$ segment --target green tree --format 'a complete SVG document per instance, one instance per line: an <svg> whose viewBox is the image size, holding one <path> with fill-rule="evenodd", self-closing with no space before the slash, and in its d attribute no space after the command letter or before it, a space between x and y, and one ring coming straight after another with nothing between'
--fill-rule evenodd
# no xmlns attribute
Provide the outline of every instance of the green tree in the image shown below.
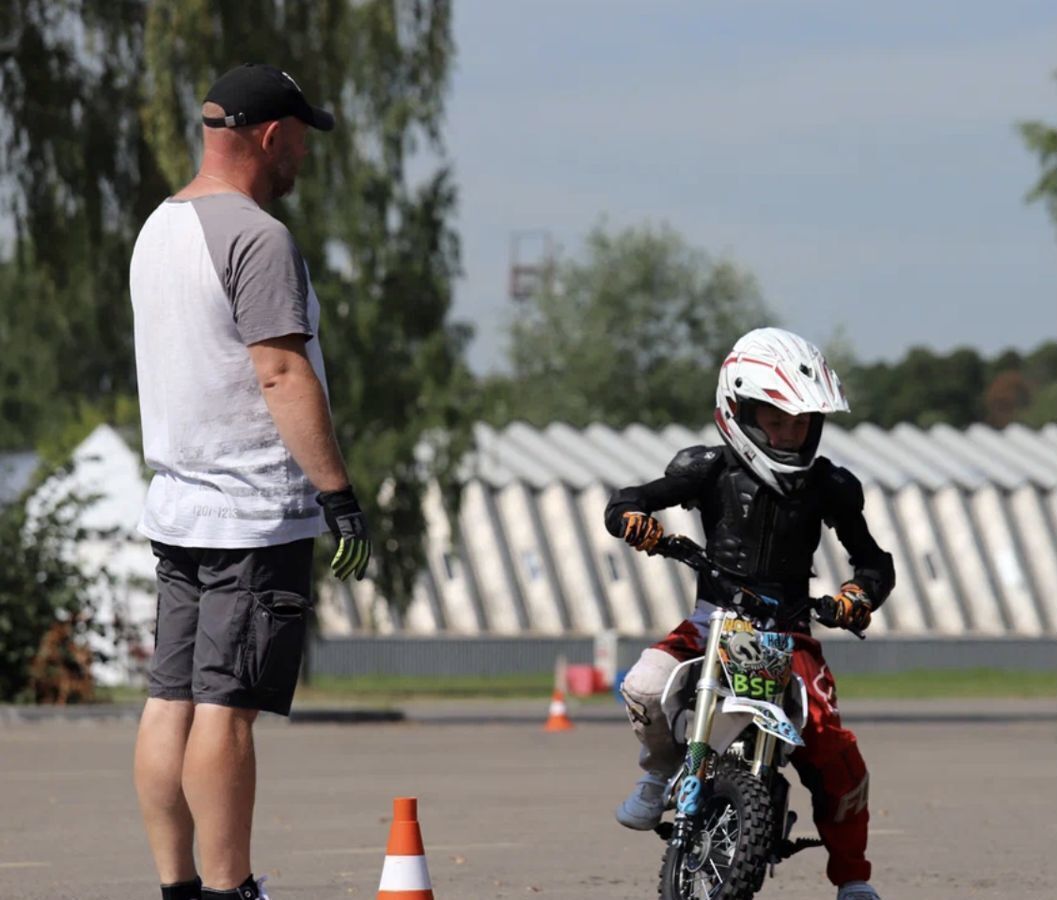
<svg viewBox="0 0 1057 900"><path fill-rule="evenodd" d="M1031 406L1033 394L1032 386L1020 369L1008 368L999 372L989 384L984 395L985 421L996 428L1003 428L1018 418Z"/></svg>
<svg viewBox="0 0 1057 900"><path fill-rule="evenodd" d="M1041 345L1023 358L1023 371L1030 390L1030 397L1026 406L1017 410L1015 420L1033 427L1041 427L1049 423L1057 422L1057 341L1049 341Z"/></svg>
<svg viewBox="0 0 1057 900"><path fill-rule="evenodd" d="M127 265L136 229L164 188L139 124L144 3L140 0L14 0L0 9L0 191L16 237L2 281L5 337L20 342L23 356L34 353L33 375L47 371L43 380L12 377L13 363L5 363L11 383L0 383L0 404L14 404L23 440L37 440L44 429L82 401L105 408L134 389L130 306L127 300ZM12 321L24 317L33 321L12 328Z"/></svg>
<svg viewBox="0 0 1057 900"><path fill-rule="evenodd" d="M947 355L937 354L925 348L913 348L897 363L859 364L850 356L841 370L853 410L842 424L852 425L866 420L888 428L905 421L924 427L940 421L960 428L982 420L1000 428L1014 421L1037 427L1057 419L1057 342L1048 341L1027 354L1008 349L990 358L983 358L975 351L963 348Z"/></svg>
<svg viewBox="0 0 1057 900"><path fill-rule="evenodd" d="M450 224L456 197L440 131L452 57L451 8L449 0L329 0L300 4L261 0L250 3L210 3L203 0L156 0L147 13L144 114L151 147L172 188L190 177L200 137L200 100L217 74L245 60L269 61L293 73L312 101L334 109L339 124L333 133L315 136L295 194L276 209L306 254L324 310L321 328L337 433L373 527L379 588L398 612L405 608L424 560L422 499L428 481L436 476L454 497L455 466L470 442L465 398L472 394L472 379L462 357L470 330L449 321L452 282L459 268L458 240ZM408 165L418 152L423 175L413 179Z"/></svg>
<svg viewBox="0 0 1057 900"><path fill-rule="evenodd" d="M25 499L0 510L0 544L5 550L0 556L0 702L35 700L54 695L54 684L41 684L41 679L53 682L68 675L83 683L89 676L85 669L92 657L85 648L88 633L95 628L93 599L109 577L105 570L88 577L75 562L70 550L89 535L77 522L77 513L87 501L68 493L56 502L42 505L30 515ZM53 666L41 665L42 644L50 631L59 644L51 653ZM67 473L62 469L51 476L60 481Z"/></svg>
<svg viewBox="0 0 1057 900"><path fill-rule="evenodd" d="M1025 144L1038 158L1041 170L1039 179L1028 194L1028 201L1041 200L1046 204L1052 218L1057 224L1057 128L1041 121L1021 122L1018 127Z"/></svg>
<svg viewBox="0 0 1057 900"><path fill-rule="evenodd" d="M1047 384L1057 382L1057 342L1052 340L1042 344L1024 357L1023 365L1028 377L1040 384Z"/></svg>
<svg viewBox="0 0 1057 900"><path fill-rule="evenodd" d="M11 262L0 264L0 361L0 451L32 447L50 414L69 415L68 403L58 390L59 372L50 350L51 345L63 339L64 324L44 278ZM33 298L33 302L25 302L25 298Z"/></svg>
<svg viewBox="0 0 1057 900"><path fill-rule="evenodd" d="M0 7L0 68L3 195L16 229L8 270L0 275L0 335L24 348L19 358L0 363L0 409L18 428L5 429L4 443L38 442L53 431L65 442L68 422L122 416L135 383L127 267L135 234L154 206L191 176L199 148L201 99L216 75L244 61L270 61L294 73L310 98L334 107L340 126L315 141L295 193L274 211L289 225L305 254L325 309L323 331L336 427L377 538L378 586L399 610L408 601L423 559L421 496L433 476L454 493L454 464L469 443L465 399L473 390L462 355L470 331L449 321L451 284L459 266L458 243L450 224L456 195L440 132L453 51L450 0L322 0L318 2L165 0L15 0ZM417 153L419 178L408 172Z"/></svg>
<svg viewBox="0 0 1057 900"><path fill-rule="evenodd" d="M1034 428L1040 428L1045 425L1057 422L1057 381L1053 381L1040 387L1033 393L1032 398L1028 406L1018 411L1017 421Z"/></svg>
<svg viewBox="0 0 1057 900"><path fill-rule="evenodd" d="M902 422L914 423L924 427L941 421L961 428L984 418L984 392L988 383L986 363L976 351L966 348L958 349L946 355L937 354L927 348L918 347L910 349L904 359L894 364L879 363L853 367L847 380L853 386L852 411L847 424L870 421L887 428Z"/></svg>
<svg viewBox="0 0 1057 900"><path fill-rule="evenodd" d="M485 385L484 400L490 417L496 424L516 418L540 425L560 419L580 427L595 420L618 426L637 421L657 427L674 421L697 427L712 419L717 366L738 336L768 319L754 279L727 260L715 260L689 245L670 227L636 227L612 233L599 225L587 237L585 258L562 262L520 310L510 332L510 377L494 377Z"/></svg>

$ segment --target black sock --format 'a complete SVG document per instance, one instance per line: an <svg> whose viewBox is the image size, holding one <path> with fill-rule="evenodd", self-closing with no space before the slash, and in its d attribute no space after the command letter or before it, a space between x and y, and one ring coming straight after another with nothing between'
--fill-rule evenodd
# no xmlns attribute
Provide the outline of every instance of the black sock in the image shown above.
<svg viewBox="0 0 1057 900"><path fill-rule="evenodd" d="M161 885L162 900L201 900L202 892L202 883L200 878L197 877L192 881Z"/></svg>
<svg viewBox="0 0 1057 900"><path fill-rule="evenodd" d="M259 900L259 891L256 881L251 873L245 881L237 888L221 890L205 887L201 888L201 900Z"/></svg>

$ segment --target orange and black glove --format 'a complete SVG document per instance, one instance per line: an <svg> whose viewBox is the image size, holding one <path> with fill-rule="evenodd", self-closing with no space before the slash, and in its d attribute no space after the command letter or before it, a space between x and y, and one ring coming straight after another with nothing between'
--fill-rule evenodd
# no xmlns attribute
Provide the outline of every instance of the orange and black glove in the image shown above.
<svg viewBox="0 0 1057 900"><path fill-rule="evenodd" d="M662 525L650 515L640 512L625 512L622 517L623 521L622 539L636 550L649 552L654 548L664 533Z"/></svg>
<svg viewBox="0 0 1057 900"><path fill-rule="evenodd" d="M865 591L858 585L853 582L843 584L839 593L835 597L825 596L819 600L818 618L821 623L830 627L837 627L862 632L869 626L873 609L873 605Z"/></svg>

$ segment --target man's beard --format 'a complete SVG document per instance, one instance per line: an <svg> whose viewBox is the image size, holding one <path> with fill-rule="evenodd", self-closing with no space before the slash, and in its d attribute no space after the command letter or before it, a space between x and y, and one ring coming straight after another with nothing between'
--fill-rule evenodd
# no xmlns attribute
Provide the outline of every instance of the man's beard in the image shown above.
<svg viewBox="0 0 1057 900"><path fill-rule="evenodd" d="M284 161L279 163L271 173L271 199L278 199L291 193L295 184L297 173L297 165L290 161Z"/></svg>

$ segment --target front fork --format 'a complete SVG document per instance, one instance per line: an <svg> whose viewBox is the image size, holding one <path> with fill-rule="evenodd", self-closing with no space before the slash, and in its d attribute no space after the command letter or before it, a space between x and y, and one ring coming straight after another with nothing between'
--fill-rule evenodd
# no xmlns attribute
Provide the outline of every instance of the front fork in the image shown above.
<svg viewBox="0 0 1057 900"><path fill-rule="evenodd" d="M676 812L670 844L681 847L686 845L693 820L700 813L704 784L713 773L716 755L709 743L719 701L719 690L722 684L722 667L719 655L719 648L725 613L718 609L710 617L710 628L700 676L696 688L695 712L688 737L688 747L676 800ZM760 729L756 735L751 771L756 778L765 779L773 768L777 745L777 737Z"/></svg>
<svg viewBox="0 0 1057 900"><path fill-rule="evenodd" d="M725 613L717 609L710 617L710 629L700 675L696 688L696 699L694 715L688 737L687 753L676 799L676 812L671 841L672 846L682 847L686 844L694 817L700 812L703 785L714 762L715 753L708 744L714 721L721 683L722 670L719 655L719 647Z"/></svg>

